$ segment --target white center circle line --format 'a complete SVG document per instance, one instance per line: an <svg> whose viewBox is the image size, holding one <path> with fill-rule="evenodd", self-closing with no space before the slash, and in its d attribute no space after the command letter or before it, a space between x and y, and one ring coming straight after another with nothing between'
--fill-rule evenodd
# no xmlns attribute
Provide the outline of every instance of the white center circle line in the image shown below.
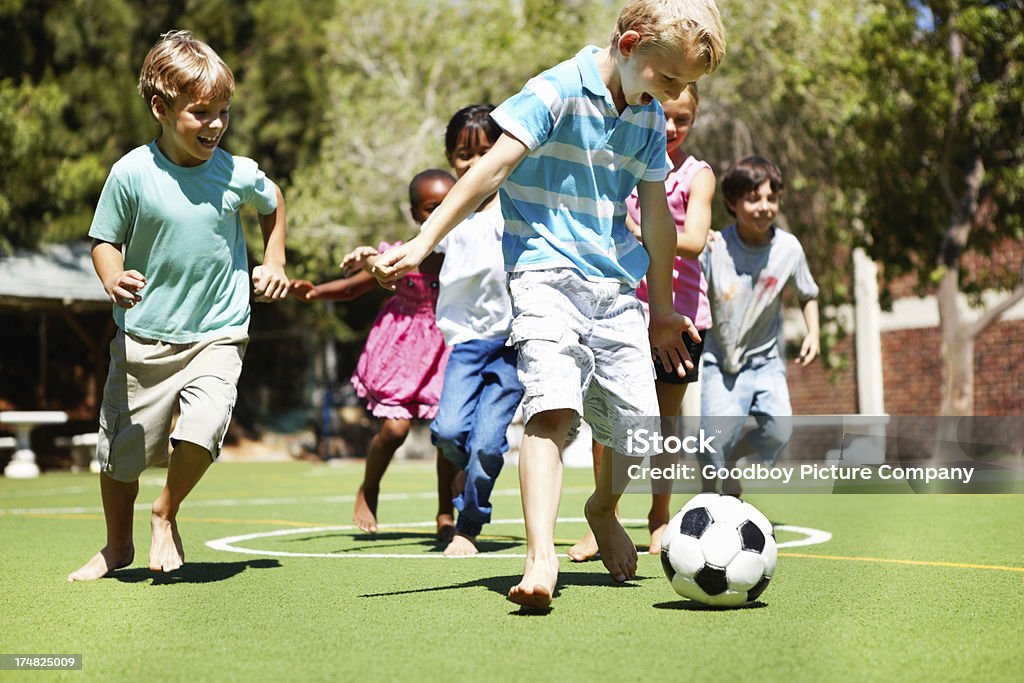
<svg viewBox="0 0 1024 683"><path fill-rule="evenodd" d="M242 554L275 557L298 557L352 559L441 559L445 560L460 559L524 559L525 554L483 552L473 556L447 557L438 552L434 553L308 553L255 549L235 545L243 542L257 539L336 531L352 531L358 529L353 525L339 525L284 529L266 532L259 532L210 540L204 544L211 549ZM775 525L776 530L802 534L803 538L778 543L779 549L822 544L833 538L830 532L811 528L787 525ZM413 528L430 528L436 525L435 521L422 521L378 527L378 533ZM524 519L505 519L491 521L490 525L524 525ZM558 523L586 523L585 517L559 518ZM622 524L647 524L647 519L621 519ZM566 557L565 553L558 557Z"/></svg>

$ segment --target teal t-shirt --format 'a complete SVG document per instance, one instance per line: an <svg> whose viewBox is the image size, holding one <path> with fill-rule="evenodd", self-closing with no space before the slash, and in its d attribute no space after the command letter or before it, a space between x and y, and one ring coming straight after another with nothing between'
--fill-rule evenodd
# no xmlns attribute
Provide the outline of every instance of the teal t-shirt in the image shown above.
<svg viewBox="0 0 1024 683"><path fill-rule="evenodd" d="M173 343L190 343L229 329L247 329L249 318L249 280L246 247L239 212L243 204L251 205L263 216L274 211L277 204L276 188L253 160L232 155L218 148L210 159L195 167L178 166L165 157L154 141L129 152L114 164L102 191L88 236L123 246L125 270L138 270L148 281L141 293L143 300L130 309L114 306L115 323L124 331L138 336Z"/></svg>

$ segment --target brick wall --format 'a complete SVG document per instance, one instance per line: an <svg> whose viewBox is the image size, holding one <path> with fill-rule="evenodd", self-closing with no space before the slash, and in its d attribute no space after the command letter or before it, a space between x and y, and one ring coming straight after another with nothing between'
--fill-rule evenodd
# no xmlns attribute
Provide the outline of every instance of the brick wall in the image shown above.
<svg viewBox="0 0 1024 683"><path fill-rule="evenodd" d="M943 377L943 363L940 351L939 328L918 328L884 332L882 338L885 410L890 415L937 415L940 408ZM975 347L975 414L992 416L1009 415L1024 415L1024 320L1001 321L983 333ZM832 378L820 360L806 369L790 361L787 367L794 415L830 414L852 414L858 412L854 339L851 334L837 345L835 350L847 356L849 367L832 373Z"/></svg>
<svg viewBox="0 0 1024 683"><path fill-rule="evenodd" d="M820 358L808 367L801 367L791 359L788 363L788 380L794 415L832 414L836 415L857 413L856 359L854 352L854 336L851 334L839 342L834 350L845 357L849 367L830 373ZM799 354L798 348L796 353L789 354L792 358Z"/></svg>

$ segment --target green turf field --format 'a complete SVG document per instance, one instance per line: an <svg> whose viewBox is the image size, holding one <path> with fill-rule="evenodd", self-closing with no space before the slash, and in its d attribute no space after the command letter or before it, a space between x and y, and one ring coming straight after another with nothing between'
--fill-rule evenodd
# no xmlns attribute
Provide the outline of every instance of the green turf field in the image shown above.
<svg viewBox="0 0 1024 683"><path fill-rule="evenodd" d="M781 549L777 574L758 605L738 610L710 610L677 597L664 578L658 558L641 553L637 580L614 586L598 561L575 565L564 559L555 608L546 615L523 613L503 597L520 576L521 558L524 542L515 471L503 472L494 501L496 519L512 521L491 525L480 558L443 559L433 539L432 465L397 463L387 477L379 521L392 527L372 538L346 528L362 463L334 467L297 463L225 463L214 466L186 503L180 517L188 564L173 575L152 574L145 566L149 540L147 505L160 490L162 470L151 470L143 477L136 526L136 565L92 584L68 584L64 579L102 545L102 520L96 476L53 473L34 480L0 480L0 653L81 653L83 672L0 672L0 680L339 680L425 680L459 676L468 680L904 681L1021 680L1024 658L1020 637L1024 614L1024 496L765 495L748 498L776 523L832 533L828 542ZM562 518L579 518L591 481L588 470L566 470ZM647 497L627 494L621 510L627 520L645 517ZM563 551L585 530L582 522L565 521L557 528ZM630 524L630 532L645 551L646 525ZM780 543L808 538L806 533L778 532Z"/></svg>

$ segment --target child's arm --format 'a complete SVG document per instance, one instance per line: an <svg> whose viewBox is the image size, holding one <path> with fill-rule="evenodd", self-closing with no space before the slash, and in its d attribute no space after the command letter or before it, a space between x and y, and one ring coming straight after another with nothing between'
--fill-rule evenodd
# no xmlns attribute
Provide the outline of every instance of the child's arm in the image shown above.
<svg viewBox="0 0 1024 683"><path fill-rule="evenodd" d="M394 248L381 255L372 271L382 285L393 290L395 282L406 273L418 266L446 235L479 207L485 199L495 193L505 180L528 153L527 146L507 133L503 133L487 153L456 183L442 202L425 223L419 235L403 245Z"/></svg>
<svg viewBox="0 0 1024 683"><path fill-rule="evenodd" d="M637 189L642 220L641 227L644 245L650 257L650 264L647 275L650 312L650 322L649 333L652 350L666 370L674 368L681 378L694 366L694 362L689 356L681 337L685 332L695 341L700 342L700 336L691 320L687 317L676 314L673 305L671 284L675 237L674 223L667 202L663 182L642 181L638 184Z"/></svg>
<svg viewBox="0 0 1024 683"><path fill-rule="evenodd" d="M376 260L379 255L379 251L373 247L367 246L361 246L344 256L340 264L343 274L347 277L361 270L370 271Z"/></svg>
<svg viewBox="0 0 1024 683"><path fill-rule="evenodd" d="M136 270L125 271L121 245L94 239L91 251L94 268L108 296L113 303L123 308L131 308L138 302L142 300L141 291L146 286L146 279L144 275Z"/></svg>
<svg viewBox="0 0 1024 683"><path fill-rule="evenodd" d="M262 265L253 270L252 278L256 300L260 302L270 302L284 299L288 294L289 282L284 270L286 261L285 252L285 241L286 227L284 198L279 188L275 188L277 195L277 207L272 213L258 216L264 242L264 257Z"/></svg>
<svg viewBox="0 0 1024 683"><path fill-rule="evenodd" d="M709 168L703 168L692 179L689 190L689 198L686 210L685 232L677 233L676 244L676 255L690 259L697 259L705 248L708 238L712 215L712 202L715 190L715 176Z"/></svg>
<svg viewBox="0 0 1024 683"><path fill-rule="evenodd" d="M351 301L377 288L377 280L367 272L359 271L354 276L331 281L317 285L305 280L292 280L289 287L288 294L303 301L325 300L332 301Z"/></svg>
<svg viewBox="0 0 1024 683"><path fill-rule="evenodd" d="M802 303L802 311L808 332L803 341L799 357L796 361L798 365L807 366L813 362L820 352L819 306L816 299L809 299Z"/></svg>

